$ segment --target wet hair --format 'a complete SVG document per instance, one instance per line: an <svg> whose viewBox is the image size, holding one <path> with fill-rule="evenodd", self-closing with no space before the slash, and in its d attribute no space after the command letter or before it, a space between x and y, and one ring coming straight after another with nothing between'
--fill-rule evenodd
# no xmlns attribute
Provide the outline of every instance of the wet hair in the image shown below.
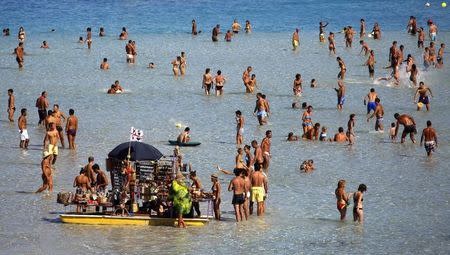
<svg viewBox="0 0 450 255"><path fill-rule="evenodd" d="M288 139L292 137L293 137L294 133L292 132L291 131L288 135Z"/></svg>
<svg viewBox="0 0 450 255"><path fill-rule="evenodd" d="M186 127L184 131L187 131L185 132L190 131L190 128L188 127Z"/></svg>
<svg viewBox="0 0 450 255"><path fill-rule="evenodd" d="M93 162L94 161L94 157L93 156L89 156L88 158L88 162Z"/></svg>
<svg viewBox="0 0 450 255"><path fill-rule="evenodd" d="M103 32L104 30L104 28L102 27L100 27L100 31Z"/></svg>
<svg viewBox="0 0 450 255"><path fill-rule="evenodd" d="M441 43L441 47L444 47L445 45L445 43Z"/></svg>
<svg viewBox="0 0 450 255"><path fill-rule="evenodd" d="M228 30L227 29L227 33L230 33L232 31Z"/></svg>
<svg viewBox="0 0 450 255"><path fill-rule="evenodd" d="M117 84L115 83L119 83L119 80L116 80L114 83Z"/></svg>
<svg viewBox="0 0 450 255"><path fill-rule="evenodd" d="M21 111L22 116L24 113L26 113L27 109L26 108L22 108Z"/></svg>
<svg viewBox="0 0 450 255"><path fill-rule="evenodd" d="M252 148L248 145L246 145L245 144L244 149L246 149L250 150Z"/></svg>
<svg viewBox="0 0 450 255"><path fill-rule="evenodd" d="M398 43L396 42L398 41L393 41L392 45L393 43L393 45Z"/></svg>
<svg viewBox="0 0 450 255"><path fill-rule="evenodd" d="M317 129L320 127L320 123L315 123L314 127Z"/></svg>
<svg viewBox="0 0 450 255"><path fill-rule="evenodd" d="M75 111L73 109L69 109L69 115L73 115Z"/></svg>
<svg viewBox="0 0 450 255"><path fill-rule="evenodd" d="M299 105L295 102L292 103L292 108L297 108L298 106Z"/></svg>
<svg viewBox="0 0 450 255"><path fill-rule="evenodd" d="M342 179L338 181L338 188L343 188L345 186L346 182L346 181Z"/></svg>
<svg viewBox="0 0 450 255"><path fill-rule="evenodd" d="M217 75L221 75L221 70L218 70L217 73Z"/></svg>
<svg viewBox="0 0 450 255"><path fill-rule="evenodd" d="M260 171L261 169L261 165L259 164L255 164L254 167L255 172L256 171Z"/></svg>
<svg viewBox="0 0 450 255"><path fill-rule="evenodd" d="M424 82L422 81L418 84L420 85L424 85Z"/></svg>
<svg viewBox="0 0 450 255"><path fill-rule="evenodd" d="M264 99L266 99L266 95L264 94L263 94L260 96Z"/></svg>
<svg viewBox="0 0 450 255"><path fill-rule="evenodd" d="M79 172L80 175L85 173L85 168L84 170L83 166Z"/></svg>
<svg viewBox="0 0 450 255"><path fill-rule="evenodd" d="M13 89L8 89L8 92L13 93Z"/></svg>
<svg viewBox="0 0 450 255"><path fill-rule="evenodd" d="M244 150L242 148L238 148L237 151L239 154Z"/></svg>
<svg viewBox="0 0 450 255"><path fill-rule="evenodd" d="M391 127L395 127L396 125L393 121L391 124Z"/></svg>
<svg viewBox="0 0 450 255"><path fill-rule="evenodd" d="M20 41L19 46L22 46L23 44L23 42L21 42Z"/></svg>
<svg viewBox="0 0 450 255"><path fill-rule="evenodd" d="M337 57L336 60L341 60L341 58L339 57Z"/></svg>
<svg viewBox="0 0 450 255"><path fill-rule="evenodd" d="M251 65L250 67L249 65L247 68L248 71L248 69L252 69Z"/></svg>
<svg viewBox="0 0 450 255"><path fill-rule="evenodd" d="M196 176L196 171L190 171L190 173L189 173L191 177L196 177L197 175Z"/></svg>
<svg viewBox="0 0 450 255"><path fill-rule="evenodd" d="M210 68L206 68L205 73L209 73L210 72Z"/></svg>
<svg viewBox="0 0 450 255"><path fill-rule="evenodd" d="M428 120L427 123L427 127L431 126L432 124L430 120Z"/></svg>
<svg viewBox="0 0 450 255"><path fill-rule="evenodd" d="M376 89L372 88L371 87L370 92L375 92L375 90Z"/></svg>
<svg viewBox="0 0 450 255"><path fill-rule="evenodd" d="M129 40L128 43L132 43L132 40Z"/></svg>
<svg viewBox="0 0 450 255"><path fill-rule="evenodd" d="M322 128L322 131L326 131L327 129L326 125L325 127L324 125Z"/></svg>
<svg viewBox="0 0 450 255"><path fill-rule="evenodd" d="M254 139L251 143L252 145L255 144L257 145L259 143L255 140Z"/></svg>
<svg viewBox="0 0 450 255"><path fill-rule="evenodd" d="M104 57L103 62L107 62L107 58L105 58Z"/></svg>
<svg viewBox="0 0 450 255"><path fill-rule="evenodd" d="M100 169L98 164L94 164L92 167L93 170L99 170Z"/></svg>
<svg viewBox="0 0 450 255"><path fill-rule="evenodd" d="M238 110L234 113L237 115L241 115L242 114L240 110Z"/></svg>
<svg viewBox="0 0 450 255"><path fill-rule="evenodd" d="M363 192L367 191L367 186L364 184L360 184L358 188L358 191Z"/></svg>
<svg viewBox="0 0 450 255"><path fill-rule="evenodd" d="M303 102L302 104L302 108L307 108L307 102Z"/></svg>
<svg viewBox="0 0 450 255"><path fill-rule="evenodd" d="M399 113L395 113L394 116L395 119L399 119L397 118L401 115Z"/></svg>
<svg viewBox="0 0 450 255"><path fill-rule="evenodd" d="M355 117L355 114L351 113L353 114L350 114L349 118L351 119Z"/></svg>
<svg viewBox="0 0 450 255"><path fill-rule="evenodd" d="M122 31L125 32L126 32L126 27L122 27Z"/></svg>
<svg viewBox="0 0 450 255"><path fill-rule="evenodd" d="M83 41L83 37L81 35L79 38L80 41Z"/></svg>
<svg viewBox="0 0 450 255"><path fill-rule="evenodd" d="M307 106L307 109L313 109L313 107L314 106L311 105Z"/></svg>
<svg viewBox="0 0 450 255"><path fill-rule="evenodd" d="M312 83L316 81L315 79L312 79L311 82Z"/></svg>
<svg viewBox="0 0 450 255"><path fill-rule="evenodd" d="M380 103L381 99L380 101L380 98L377 97L375 100L376 103Z"/></svg>
<svg viewBox="0 0 450 255"><path fill-rule="evenodd" d="M238 176L242 173L242 169L238 168L234 168L234 170L233 171L236 176Z"/></svg>
<svg viewBox="0 0 450 255"><path fill-rule="evenodd" d="M256 74L252 74L251 77L252 79L256 78Z"/></svg>
<svg viewBox="0 0 450 255"><path fill-rule="evenodd" d="M360 44L362 44L364 41L365 40L360 40Z"/></svg>
<svg viewBox="0 0 450 255"><path fill-rule="evenodd" d="M297 73L295 76L296 80L297 79L301 78L301 74Z"/></svg>
<svg viewBox="0 0 450 255"><path fill-rule="evenodd" d="M273 132L271 130L267 130L265 134L267 135Z"/></svg>
<svg viewBox="0 0 450 255"><path fill-rule="evenodd" d="M399 49L400 48L402 51L404 49L404 45L400 45Z"/></svg>
<svg viewBox="0 0 450 255"><path fill-rule="evenodd" d="M91 28L89 26L87 29L88 32L91 32Z"/></svg>
<svg viewBox="0 0 450 255"><path fill-rule="evenodd" d="M342 133L344 131L343 127L339 127L338 129L339 133Z"/></svg>
<svg viewBox="0 0 450 255"><path fill-rule="evenodd" d="M362 21L366 21L363 19L359 20Z"/></svg>

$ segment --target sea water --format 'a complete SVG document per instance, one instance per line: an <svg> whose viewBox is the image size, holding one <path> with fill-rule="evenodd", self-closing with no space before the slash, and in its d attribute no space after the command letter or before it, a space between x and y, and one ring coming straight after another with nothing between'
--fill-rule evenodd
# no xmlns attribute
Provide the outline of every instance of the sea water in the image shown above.
<svg viewBox="0 0 450 255"><path fill-rule="evenodd" d="M0 125L0 254L135 254L139 253L234 254L248 253L269 254L362 254L415 253L444 254L450 251L449 158L449 78L448 68L424 70L416 38L406 34L405 27L410 15L416 16L421 27L431 17L439 26L438 43L449 41L448 9L441 8L434 1L429 9L420 1L403 2L379 1L217 1L45 1L26 3L3 1L0 7L1 27L10 27L12 36L0 38L0 92L2 109ZM269 175L269 192L266 215L261 217L252 216L249 221L236 224L227 185L232 177L221 175L223 222L214 221L202 228L91 226L61 224L57 215L67 209L56 203L56 192L72 190L73 179L91 154L104 170L106 154L118 144L128 140L130 126L144 130L144 140L168 155L174 150L166 142L182 132L178 125L191 127L193 140L203 142L199 147L182 149L186 162L192 162L206 190L210 188L209 176L216 171L215 165L228 169L233 168L236 149L234 112L240 109L246 120L244 139L247 145L254 139L261 141L266 130L272 130L272 159ZM377 20L383 32L381 41L366 40L377 56L375 78L389 76L389 70L383 69L388 63L388 49L394 39L405 46L405 54L413 54L418 64L420 78L434 91L430 112L417 112L413 101L414 91L402 67L402 80L399 86L369 79L364 56L359 55L358 35L354 40L353 49L345 49L342 33L336 35L337 53L347 64L347 100L342 112L336 111L336 76L339 70L334 56L329 55L327 45L318 42L318 21L330 21L326 31L338 32L348 24L358 30L360 17L366 18L368 31ZM57 103L66 114L71 107L79 118L76 152L61 148L53 176L54 193L32 194L41 184L40 165L44 130L37 126L38 118L34 102L43 90L48 91L50 104ZM354 146L325 142L285 142L288 133L301 134L301 110L290 109L292 102L306 102L314 106L313 121L327 126L329 138L335 134L339 126L345 127L350 113L356 113L356 142ZM411 114L417 122L419 140L426 121L431 120L438 133L440 146L430 159L426 157L424 149L408 141L404 144L392 143L387 132L395 112ZM361 182L368 186L364 204L364 225L353 224L350 208L345 222L339 221L334 192L339 179L347 179L347 191L354 192ZM261 92L267 95L273 112L268 125L260 127L252 114L256 97L244 93L241 76L248 65L253 66ZM16 120L21 108L27 108L31 148L20 150L17 123L10 124L6 119L7 88L13 88L16 96ZM363 98L371 88L375 88L385 109L385 133L373 132L374 119L367 123ZM242 24L249 18L255 31L251 34L237 34L230 43L211 43L210 30L215 24L220 23L223 31L229 28L234 17ZM201 87L202 74L207 67L214 73L220 69L227 79L222 97L204 96ZM27 32L25 68L19 71L12 52L17 45L16 31L22 24ZM135 65L127 65L124 50L125 42L117 40L122 26L129 28L129 39L136 40L138 55ZM182 50L187 53L187 75L182 78L173 78L170 63ZM291 94L295 73L302 73L304 90L303 96L297 99ZM92 50L76 42L89 25L93 28ZM298 171L301 161L313 158L317 169L308 175ZM127 92L120 95L106 95L106 89L117 79ZM292 51L291 35L296 26L301 28L300 50ZM200 32L195 38L189 34L191 18L197 19ZM108 58L112 69L106 71L98 70L103 57ZM99 26L105 27L107 37L97 37ZM38 48L44 39L50 44L50 50ZM314 78L318 81L318 88L309 88L309 81ZM157 64L155 69L146 68L149 62ZM446 53L444 64L450 62ZM201 210L206 215L206 205Z"/></svg>

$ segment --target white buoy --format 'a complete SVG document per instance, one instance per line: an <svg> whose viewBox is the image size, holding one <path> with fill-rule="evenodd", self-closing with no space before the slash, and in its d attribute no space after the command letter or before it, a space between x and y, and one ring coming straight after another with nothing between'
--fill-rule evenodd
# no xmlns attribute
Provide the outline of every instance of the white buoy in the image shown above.
<svg viewBox="0 0 450 255"><path fill-rule="evenodd" d="M428 1L425 5L426 7L430 7L431 5Z"/></svg>

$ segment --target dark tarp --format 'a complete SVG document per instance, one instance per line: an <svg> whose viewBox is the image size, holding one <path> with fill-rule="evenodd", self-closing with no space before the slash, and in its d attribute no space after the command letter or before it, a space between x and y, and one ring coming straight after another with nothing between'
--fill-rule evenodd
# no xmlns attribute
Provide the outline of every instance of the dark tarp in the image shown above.
<svg viewBox="0 0 450 255"><path fill-rule="evenodd" d="M114 148L108 155L109 158L113 158L121 160L127 159L129 145L131 147L130 150L131 157L130 160L133 161L155 160L159 160L163 155L160 151L151 145L145 143L133 141L131 142L126 142L119 145Z"/></svg>

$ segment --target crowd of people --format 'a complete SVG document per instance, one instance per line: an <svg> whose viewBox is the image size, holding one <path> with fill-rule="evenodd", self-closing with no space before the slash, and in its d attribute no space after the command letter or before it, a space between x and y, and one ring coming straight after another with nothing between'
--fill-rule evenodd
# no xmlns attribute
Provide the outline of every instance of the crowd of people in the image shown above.
<svg viewBox="0 0 450 255"><path fill-rule="evenodd" d="M239 147L234 170L229 171L218 168L221 172L236 175L229 183L228 190L233 193L232 203L235 210L236 221L247 219L253 210L253 203L257 202L257 214L262 215L266 209L264 203L267 198L268 188L268 173L270 162L272 156L270 152L272 132L268 129L260 144L254 139L250 145L244 145L244 132L246 120L239 109L236 113L236 143ZM76 149L75 139L78 129L78 121L74 109L70 109L68 118L60 109L58 104L54 104L52 110L49 110L48 92L44 91L36 101L40 126L46 130L43 142L43 157L41 162L43 185L37 192L47 189L51 192L53 185L51 170L58 156L58 143L65 147L64 133L66 134L69 148ZM393 80L393 84L399 84L399 67L405 66L411 85L417 89L413 99L419 112L424 105L430 111L431 89L422 81L418 81L418 62L410 53L405 60L405 47L394 41L389 50L389 64L385 69L392 69L392 76L380 80ZM304 102L301 107L304 111L301 117L303 134L299 137L290 131L287 141L295 141L303 139L355 144L355 113L350 114L346 132L343 127L338 127L338 133L328 138L327 127L313 121L313 106ZM431 67L443 68L444 43L440 43L440 48L436 54L435 44L437 40L438 28L432 20L428 20L430 44L424 49L425 33L422 27L418 28L416 17L411 17L408 23L408 34L418 37L418 48L424 48L423 64L425 70ZM348 195L345 191L345 180L340 180L336 191L337 207L344 220L347 204L352 194L354 202L354 219L363 222L363 194L368 188L362 183L356 192ZM382 40L380 25L375 22L371 33L366 33L366 21L361 18L359 35L362 54L368 58L365 64L368 68L370 77L374 79L375 69L375 52L369 46L367 38ZM91 189L104 189L108 183L103 176L99 185L98 176L104 175L97 165L93 165L90 158L89 163L75 180L74 185L82 190ZM375 131L383 131L384 107L376 90L372 87L363 101L367 107L367 122L375 117ZM405 126L400 139L403 144L408 134L412 142L416 142L414 136L417 132L417 125L413 117L407 114L395 113L396 123L391 123L390 138L395 141L401 125ZM213 77L210 68L206 68L202 81L202 85L205 95L209 95L214 87L216 96L224 96L224 86L227 80L219 69ZM340 112L345 105L347 92L345 83L347 67L342 56L337 56L336 59L339 69L337 76L337 108ZM253 113L259 125L267 124L271 113L269 101L265 94L258 92ZM429 119L422 133L420 145L424 144L428 156L430 156L437 146L437 134ZM20 136L20 148L27 149L30 140L27 130L27 109L22 107L18 121ZM254 93L258 86L252 66L248 66L242 75L243 85L246 93ZM26 38L25 29L21 27L18 33L18 45L14 52L19 68L24 69L24 45ZM187 59L184 51L171 62L174 77L186 74ZM220 197L221 189L217 174L210 176L213 184L212 191L215 195L214 210L216 219L220 219ZM125 47L126 59L127 64L135 64L137 53L135 41L129 40ZM8 89L8 120L13 122L16 108L14 89ZM349 25L339 32L344 34L346 48L351 48L354 35L358 33ZM297 97L305 93L302 86L302 75L297 73L293 83L293 95ZM224 41L228 42L243 29L235 19L225 36ZM336 55L335 33L330 32L328 37L329 53ZM293 50L297 50L301 47L299 29L296 29L292 37ZM79 43L86 43L88 49L92 48L92 28L87 28L86 40L80 37ZM320 21L319 26L319 41L325 44L325 29L330 23ZM122 93L123 89L117 80L106 93L110 94ZM307 160L302 165L302 170L309 173L314 169L313 160ZM212 29L212 41L217 43L220 32L219 23ZM178 138L179 142L189 142L189 127ZM128 32L124 26L119 36L119 40L128 40ZM197 22L192 19L192 36L198 35L202 31L197 31ZM104 57L99 69L109 70L108 60ZM250 21L247 20L244 30L247 34L252 32ZM105 30L102 26L99 31L99 37L105 36ZM10 29L3 29L3 36L10 36ZM312 79L311 88L318 87L316 79ZM44 41L41 48L49 49L48 43ZM293 103L292 108L299 108L298 103ZM150 63L149 68L154 68L154 64Z"/></svg>

